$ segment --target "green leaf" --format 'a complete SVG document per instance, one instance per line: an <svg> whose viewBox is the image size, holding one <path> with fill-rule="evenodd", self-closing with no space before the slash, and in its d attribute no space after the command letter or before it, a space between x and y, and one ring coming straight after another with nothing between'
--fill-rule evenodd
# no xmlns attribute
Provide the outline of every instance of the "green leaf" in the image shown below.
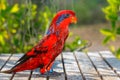
<svg viewBox="0 0 120 80"><path fill-rule="evenodd" d="M117 58L120 59L120 47L117 51L116 49L116 53L115 53Z"/></svg>
<svg viewBox="0 0 120 80"><path fill-rule="evenodd" d="M112 36L108 36L103 40L103 44L106 44L110 41L111 37Z"/></svg>
<svg viewBox="0 0 120 80"><path fill-rule="evenodd" d="M4 36L0 34L0 43L1 45L5 45Z"/></svg>
<svg viewBox="0 0 120 80"><path fill-rule="evenodd" d="M117 34L120 35L120 27L118 27L117 30Z"/></svg>
<svg viewBox="0 0 120 80"><path fill-rule="evenodd" d="M112 30L113 32L116 28L116 21L111 21Z"/></svg>
<svg viewBox="0 0 120 80"><path fill-rule="evenodd" d="M113 13L112 13L108 15L106 15L106 16L108 20L112 21L116 21L118 18L117 14Z"/></svg>
<svg viewBox="0 0 120 80"><path fill-rule="evenodd" d="M73 51L79 48L80 48L84 47L87 43L87 41L85 40L83 40L78 36L77 35L73 42L69 43L67 43L65 44L65 48L67 48L71 51Z"/></svg>
<svg viewBox="0 0 120 80"><path fill-rule="evenodd" d="M107 0L110 5L116 5L120 4L120 0Z"/></svg>
<svg viewBox="0 0 120 80"><path fill-rule="evenodd" d="M111 30L107 29L101 29L100 31L103 35L110 36L113 34Z"/></svg>
<svg viewBox="0 0 120 80"><path fill-rule="evenodd" d="M106 36L104 40L103 39L103 44L105 44L109 42L110 40L115 41L116 40L116 36L119 35L120 35L120 25L118 28L117 23L118 22L120 21L119 15L120 9L120 0L108 0L106 1L110 4L109 5L102 9L105 15L107 20L111 23L111 30L109 29L101 29L100 32L104 35ZM116 51L115 46L109 46L110 50L116 55L116 57L120 59L120 49L119 47Z"/></svg>
<svg viewBox="0 0 120 80"><path fill-rule="evenodd" d="M115 51L115 46L111 45L112 46L109 46L110 51L114 53Z"/></svg>

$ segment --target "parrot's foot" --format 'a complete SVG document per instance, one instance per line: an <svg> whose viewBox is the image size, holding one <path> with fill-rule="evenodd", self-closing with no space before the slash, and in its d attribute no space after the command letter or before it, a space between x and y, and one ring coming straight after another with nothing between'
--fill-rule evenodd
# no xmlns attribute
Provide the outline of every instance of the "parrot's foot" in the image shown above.
<svg viewBox="0 0 120 80"><path fill-rule="evenodd" d="M62 76L60 75L64 73L59 73L54 71L52 72L48 72L50 71L47 72L44 74L39 75L42 77L51 77Z"/></svg>

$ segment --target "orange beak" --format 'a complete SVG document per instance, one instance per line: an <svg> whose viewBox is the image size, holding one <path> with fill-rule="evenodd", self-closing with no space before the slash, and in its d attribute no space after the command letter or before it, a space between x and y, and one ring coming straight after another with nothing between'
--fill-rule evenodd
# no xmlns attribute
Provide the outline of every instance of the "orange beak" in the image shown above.
<svg viewBox="0 0 120 80"><path fill-rule="evenodd" d="M72 17L71 22L72 23L76 24L77 23L77 19L74 15L74 17Z"/></svg>

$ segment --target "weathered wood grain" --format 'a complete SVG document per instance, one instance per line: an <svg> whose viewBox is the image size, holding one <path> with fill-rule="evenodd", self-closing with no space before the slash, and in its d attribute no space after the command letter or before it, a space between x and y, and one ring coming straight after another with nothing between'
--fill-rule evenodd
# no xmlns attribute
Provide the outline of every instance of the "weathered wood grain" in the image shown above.
<svg viewBox="0 0 120 80"><path fill-rule="evenodd" d="M19 72L15 74L12 80L28 80L30 76L30 71L21 71L23 72Z"/></svg>
<svg viewBox="0 0 120 80"><path fill-rule="evenodd" d="M66 76L68 80L83 80L82 76L79 69L76 61L74 56L72 52L64 52L63 55L64 64L65 68Z"/></svg>
<svg viewBox="0 0 120 80"><path fill-rule="evenodd" d="M52 76L48 77L44 76L41 76L39 72L39 69L33 70L32 74L31 71L25 71L19 72L13 75L14 74L8 74L0 73L0 80L67 80L86 80L120 80L120 61L117 59L115 57L110 51L102 51L98 52L88 52L88 54L86 54L82 52L75 52L74 54L71 52L62 52L62 58L60 54L56 59L53 67L56 72L62 73L62 75L58 76ZM15 65L14 63L24 54L13 54L11 57L11 54L0 54L0 67L1 71L6 70L8 70L14 66Z"/></svg>
<svg viewBox="0 0 120 80"><path fill-rule="evenodd" d="M119 60L109 51L100 51L100 53L102 56L108 63L113 69L113 71L114 69L119 76L120 76L120 60Z"/></svg>
<svg viewBox="0 0 120 80"><path fill-rule="evenodd" d="M10 58L9 60L6 64L2 69L1 71L7 70L11 69L14 65L14 64L19 58L18 59L18 54L13 54ZM13 74L10 74L0 73L0 79L5 80L10 80L12 78ZM23 55L22 53L21 55Z"/></svg>
<svg viewBox="0 0 120 80"><path fill-rule="evenodd" d="M53 66L53 70L61 74L62 75L60 75L53 77L49 77L49 80L65 80L65 74L63 68L62 59L60 54L56 59Z"/></svg>
<svg viewBox="0 0 120 80"><path fill-rule="evenodd" d="M22 79L27 80L28 80L30 75L30 71L24 71L20 72L17 72L12 79L13 80L24 80ZM11 60L15 61L12 63L14 63L20 58L24 55L22 54L14 54L11 58L10 60L13 61Z"/></svg>
<svg viewBox="0 0 120 80"><path fill-rule="evenodd" d="M1 54L0 57L0 70L2 68L8 59L11 55L12 54Z"/></svg>
<svg viewBox="0 0 120 80"><path fill-rule="evenodd" d="M80 52L74 52L78 61L80 67L84 77L85 77L86 80L101 80L100 76L98 74L95 69L95 68L92 64L90 60L87 56L86 53Z"/></svg>
<svg viewBox="0 0 120 80"><path fill-rule="evenodd" d="M118 76L115 74L113 70L111 70L111 69L105 62L98 53L99 52L92 53L94 52L89 52L88 55L93 62L97 69L100 75L102 76L103 80L120 80Z"/></svg>
<svg viewBox="0 0 120 80"><path fill-rule="evenodd" d="M0 57L0 67L4 67L5 66L3 66L10 56L12 54L1 54ZM10 74L8 74L0 73L0 80L10 80L10 79L12 75ZM2 70L4 68L0 69Z"/></svg>
<svg viewBox="0 0 120 80"><path fill-rule="evenodd" d="M39 67L38 69L33 70L31 77L31 79L29 80L47 80L47 79L46 75L45 78L43 75L43 77L39 75L41 75L39 71Z"/></svg>

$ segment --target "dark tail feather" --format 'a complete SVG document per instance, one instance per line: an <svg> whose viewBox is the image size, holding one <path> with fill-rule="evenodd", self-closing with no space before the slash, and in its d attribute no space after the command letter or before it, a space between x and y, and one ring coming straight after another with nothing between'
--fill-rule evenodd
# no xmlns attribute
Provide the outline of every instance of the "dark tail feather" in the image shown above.
<svg viewBox="0 0 120 80"><path fill-rule="evenodd" d="M10 74L15 72L12 70L8 70L4 71L0 71L0 73L3 73Z"/></svg>

